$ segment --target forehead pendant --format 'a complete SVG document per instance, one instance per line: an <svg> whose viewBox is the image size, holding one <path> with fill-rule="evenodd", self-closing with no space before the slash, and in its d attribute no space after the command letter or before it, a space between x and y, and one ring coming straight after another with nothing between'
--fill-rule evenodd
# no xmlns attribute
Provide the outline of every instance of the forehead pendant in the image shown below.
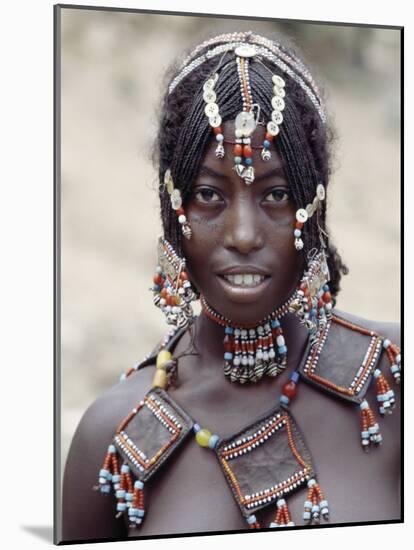
<svg viewBox="0 0 414 550"><path fill-rule="evenodd" d="M255 176L255 170L253 166L252 151L252 136L259 122L260 110L259 104L253 102L252 90L250 85L249 66L251 59L256 57L260 61L260 50L254 44L235 44L234 51L236 60L240 91L242 100L242 111L238 113L235 119L235 141L233 150L234 158L234 169L247 185L253 183ZM271 157L270 147L272 142L279 132L279 127L283 120L282 112L285 107L285 82L282 77L275 75L268 69L272 76L272 85L273 93L271 101L271 118L266 125L266 131L261 150L261 157L263 161L268 161ZM213 130L217 144L215 152L217 158L223 158L225 154L224 145L224 137L221 126L222 120L219 110L215 88L219 77L219 66L203 85L203 97L205 104L204 111Z"/></svg>

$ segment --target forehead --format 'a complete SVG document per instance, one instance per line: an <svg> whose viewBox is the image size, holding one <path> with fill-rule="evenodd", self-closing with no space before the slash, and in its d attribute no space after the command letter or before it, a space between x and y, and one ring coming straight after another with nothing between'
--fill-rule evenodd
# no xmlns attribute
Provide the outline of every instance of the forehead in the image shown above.
<svg viewBox="0 0 414 550"><path fill-rule="evenodd" d="M203 175L203 168L222 175L226 177L239 178L234 170L234 164L235 128L234 120L224 122L221 126L224 137L224 142L225 156L221 159L216 156L215 151L218 143L213 132L206 148L201 164L200 175ZM270 145L271 158L267 161L263 161L261 157L261 153L266 132L265 126L258 124L254 132L251 137L252 155L253 166L255 171L255 181L262 179L269 173L284 177L283 164L283 160L277 152L273 141Z"/></svg>

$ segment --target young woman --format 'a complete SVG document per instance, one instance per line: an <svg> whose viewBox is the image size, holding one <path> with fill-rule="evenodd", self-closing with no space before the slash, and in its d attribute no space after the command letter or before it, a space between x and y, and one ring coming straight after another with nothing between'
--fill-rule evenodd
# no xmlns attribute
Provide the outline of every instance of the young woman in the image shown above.
<svg viewBox="0 0 414 550"><path fill-rule="evenodd" d="M74 436L65 470L63 505L63 540L77 540L262 528L314 524L396 520L400 519L400 467L399 414L387 415L398 403L393 382L399 381L401 365L397 325L364 320L334 308L345 266L331 242L326 224L326 203L329 185L330 133L320 92L307 68L291 49L251 32L221 35L203 43L173 72L164 101L158 138L161 211L165 237L159 242L159 262L154 279L154 302L176 328L144 362L127 372L122 382L111 388L87 410ZM190 302L201 299L201 315L193 317Z"/></svg>

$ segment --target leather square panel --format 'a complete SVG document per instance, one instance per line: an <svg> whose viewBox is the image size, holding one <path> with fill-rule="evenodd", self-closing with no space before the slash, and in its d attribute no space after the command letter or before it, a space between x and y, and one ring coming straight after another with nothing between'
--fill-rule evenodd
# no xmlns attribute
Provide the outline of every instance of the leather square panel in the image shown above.
<svg viewBox="0 0 414 550"><path fill-rule="evenodd" d="M305 380L343 399L357 403L361 403L372 379L372 375L378 363L381 354L383 339L375 333L369 334L362 334L356 331L347 329L332 320L327 324L322 337L309 353L306 361L300 368L300 373Z"/></svg>
<svg viewBox="0 0 414 550"><path fill-rule="evenodd" d="M216 452L219 462L243 515L246 517L276 501L280 498L294 491L304 485L313 474L313 468L310 454L292 416L283 408L279 407L261 418L251 425L230 438L220 440L216 448Z"/></svg>
<svg viewBox="0 0 414 550"><path fill-rule="evenodd" d="M192 429L193 421L181 407L171 399L165 391L160 388L153 388L146 394L144 398L136 407L127 422L122 424L115 436L114 443L119 453L129 465L136 478L144 482L149 479L185 439Z"/></svg>

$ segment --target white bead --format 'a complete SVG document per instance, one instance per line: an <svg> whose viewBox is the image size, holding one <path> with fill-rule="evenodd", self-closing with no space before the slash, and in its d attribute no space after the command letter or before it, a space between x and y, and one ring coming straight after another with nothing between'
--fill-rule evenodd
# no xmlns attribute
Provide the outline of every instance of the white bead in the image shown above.
<svg viewBox="0 0 414 550"><path fill-rule="evenodd" d="M178 220L180 224L184 224L187 220L186 216L182 214L178 217Z"/></svg>

